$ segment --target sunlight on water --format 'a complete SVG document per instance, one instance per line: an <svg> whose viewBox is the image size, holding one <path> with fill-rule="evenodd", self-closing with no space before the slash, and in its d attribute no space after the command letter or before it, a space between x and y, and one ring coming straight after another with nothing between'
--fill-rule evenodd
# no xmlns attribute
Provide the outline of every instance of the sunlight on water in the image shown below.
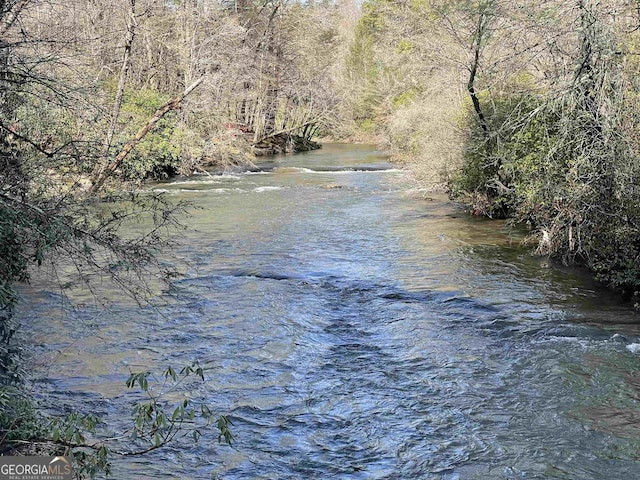
<svg viewBox="0 0 640 480"><path fill-rule="evenodd" d="M519 246L524 232L509 232L503 223L470 218L440 195L425 200L406 174L387 163L384 156L367 146L329 145L320 151L266 160L260 172L190 177L150 187L194 203L183 243L166 260L176 262L186 274L143 310L119 302L120 294L112 289L113 310L105 313L93 306L89 296L78 296L85 306L67 308L52 286L27 288L21 316L32 332L43 377L37 384L41 397L57 413L73 408L105 415L110 433L126 426L134 396L123 388L128 372L185 365L196 359L213 368L209 382L188 392L231 417L237 442L233 447L218 445L214 431L196 446L185 442L142 458L115 461L114 478L296 478L572 479L639 478L640 333L634 311L586 279L582 273L533 256Z"/></svg>

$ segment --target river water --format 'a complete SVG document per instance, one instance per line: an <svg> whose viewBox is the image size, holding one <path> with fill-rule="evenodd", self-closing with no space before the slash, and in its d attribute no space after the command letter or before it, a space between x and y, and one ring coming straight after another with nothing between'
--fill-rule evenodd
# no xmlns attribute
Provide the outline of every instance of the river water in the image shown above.
<svg viewBox="0 0 640 480"><path fill-rule="evenodd" d="M369 146L327 145L323 150L264 161L260 172L189 177L152 187L199 206L185 222L190 228L172 256L186 274L158 297L155 307L136 308L118 301L120 294L113 289L113 308L107 313L92 307L90 298L68 309L57 292L31 287L23 313L44 368L35 388L40 398L57 414L72 409L104 415L103 435L126 427L135 393L124 391L128 372L179 367L196 360L210 368L207 384L189 384L179 393L203 401L233 421L234 446L218 445L216 431L206 432L197 446L185 440L141 458L114 459L113 478L276 479L613 479L640 479L640 331L634 311L583 278L580 272L552 265L548 260L531 256L501 223L467 217L443 197L426 198L413 188L409 178Z"/></svg>

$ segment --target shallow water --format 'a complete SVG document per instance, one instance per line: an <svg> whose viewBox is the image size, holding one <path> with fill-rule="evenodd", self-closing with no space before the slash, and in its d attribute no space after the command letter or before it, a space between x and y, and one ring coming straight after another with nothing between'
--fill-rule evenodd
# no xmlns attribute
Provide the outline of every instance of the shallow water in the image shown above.
<svg viewBox="0 0 640 480"><path fill-rule="evenodd" d="M180 366L196 360L212 368L204 385L190 384L185 394L204 401L233 420L234 447L218 445L216 431L204 435L197 447L185 441L139 459L114 459L114 478L283 478L569 479L640 478L640 330L633 310L586 280L580 271L560 268L528 254L500 223L467 217L443 197L423 198L403 172L388 164L384 156L367 146L329 145L320 151L269 160L256 172L184 178L152 187L201 207L193 210L182 246L172 253L186 274L158 297L155 308L138 309L118 303L119 293L113 290L114 309L101 314L89 304L68 310L57 293L34 287L24 291L28 299L21 314L32 333L43 369L37 393L57 413L73 408L106 416L105 434L126 427L134 394L123 389L130 369L160 371L169 365Z"/></svg>

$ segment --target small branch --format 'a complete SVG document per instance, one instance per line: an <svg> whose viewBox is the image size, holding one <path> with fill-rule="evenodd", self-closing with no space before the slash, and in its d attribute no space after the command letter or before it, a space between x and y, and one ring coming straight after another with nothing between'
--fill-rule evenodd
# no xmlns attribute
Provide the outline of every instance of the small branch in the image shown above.
<svg viewBox="0 0 640 480"><path fill-rule="evenodd" d="M45 155L49 158L54 156L55 152L49 152L40 147L38 144L28 138L21 135L17 133L13 130L5 125L0 123L0 128L24 142L27 143L33 147L39 152Z"/></svg>
<svg viewBox="0 0 640 480"><path fill-rule="evenodd" d="M73 449L76 448L87 448L98 452L101 448L106 447L105 443L101 442L91 444L89 443L75 443L62 440L54 441L50 439L35 439L31 440L14 440L9 443L20 445L43 445L48 446L55 445ZM158 444L155 444L145 449L126 452L124 451L113 450L109 449L109 452L122 457L131 456L138 456L143 455L155 450L163 447L169 443L171 439L167 438Z"/></svg>

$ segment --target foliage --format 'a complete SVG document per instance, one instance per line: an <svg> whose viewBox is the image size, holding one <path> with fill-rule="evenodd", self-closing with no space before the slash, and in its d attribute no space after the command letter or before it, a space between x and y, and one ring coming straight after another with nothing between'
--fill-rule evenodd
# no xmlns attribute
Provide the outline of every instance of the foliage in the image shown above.
<svg viewBox="0 0 640 480"><path fill-rule="evenodd" d="M365 133L374 133L375 127L375 110L379 102L379 96L376 91L375 85L380 74L380 64L376 61L374 47L376 39L374 34L382 25L382 18L372 2L364 5L365 12L357 24L354 36L346 62L348 76L357 86L356 92L357 97L353 102L353 110L352 115L355 122Z"/></svg>
<svg viewBox="0 0 640 480"><path fill-rule="evenodd" d="M443 180L459 164L460 134L456 122L460 100L459 93L457 66L453 64L454 53L449 45L444 44L443 29L432 1L392 2L384 0L363 2L361 16L356 25L349 53L345 58L347 83L343 96L343 106L352 122L352 135L377 140L390 150L393 158L410 166L422 187L433 190L442 188Z"/></svg>
<svg viewBox="0 0 640 480"><path fill-rule="evenodd" d="M172 404L165 399L169 397L174 398L184 389L186 382L198 380L204 382L206 369L195 362L184 367L178 373L170 366L157 378L149 372L131 373L126 382L127 389L138 388L144 398L136 402L132 409L132 427L117 437L101 439L99 428L104 420L91 414L72 413L63 418L47 419L39 414L33 401L14 387L3 387L0 391L0 446L5 450L37 445L41 452L51 454L66 454L73 458L75 470L80 478L93 478L101 472L109 476L113 458L142 455L184 438L197 443L212 427L218 429L217 442L231 445L234 439L230 429L233 424L229 418L223 415L215 416L206 403L186 397Z"/></svg>
<svg viewBox="0 0 640 480"><path fill-rule="evenodd" d="M539 180L539 170L553 141L554 116L537 111L543 100L534 95L522 94L493 99L485 108L486 124L490 132L488 136L477 120L477 116L470 103L466 105L466 135L462 166L450 181L451 196L468 202L472 205L474 213L494 218L503 218L512 214L517 210L519 199L514 190L514 182L525 180L534 184Z"/></svg>
<svg viewBox="0 0 640 480"><path fill-rule="evenodd" d="M162 397L174 392L190 377L194 376L205 382L205 369L196 362L184 367L177 373L171 366L162 373L163 381L156 381L160 386L157 391L151 390L149 386L150 372L132 373L126 383L127 387L132 388L138 385L148 398L146 402L138 403L134 410L135 426L132 432L132 439L141 439L151 444L155 448L165 445L171 441L179 434L186 435L183 430L186 424L194 425L189 432L195 442L202 436L202 427L194 423L197 415L205 422L204 426L210 425L214 417L208 406L203 403L198 403L191 399L186 398L171 410L161 403ZM231 444L234 439L228 427L233 424L226 416L219 416L215 422L219 430L218 441Z"/></svg>
<svg viewBox="0 0 640 480"><path fill-rule="evenodd" d="M22 441L26 440L37 439L42 435L44 430L42 422L35 408L32 400L24 395L17 387L0 387L0 447L4 447L18 440Z"/></svg>
<svg viewBox="0 0 640 480"><path fill-rule="evenodd" d="M452 184L452 196L470 203L475 212L490 216L507 216L530 227L538 245L537 252L557 257L566 263L582 263L592 270L598 279L630 296L640 296L640 198L637 191L640 178L640 154L636 134L640 121L637 83L616 51L617 45L596 6L584 3L581 8L579 48L570 89L550 90L544 95L529 93L508 95L491 99L486 108L488 132L481 131L471 113L465 153L465 164Z"/></svg>
<svg viewBox="0 0 640 480"><path fill-rule="evenodd" d="M184 133L177 125L177 115L173 112L162 118L151 132L147 134L126 159L121 166L122 176L125 180L138 181L148 178L159 179L174 175L180 171L181 161L181 146L184 142ZM168 100L169 97L151 89L138 89L126 92L122 107L120 120L124 124L120 134L121 138L125 141L134 136L139 128L143 126L159 107Z"/></svg>
<svg viewBox="0 0 640 480"><path fill-rule="evenodd" d="M111 457L140 455L163 447L180 438L190 438L196 444L209 427L214 426L219 430L218 442L231 445L234 439L229 427L233 423L225 416L215 416L206 404L187 397L172 406L164 398L176 395L188 380L196 378L205 383L205 368L194 362L177 372L169 366L158 379L148 372L131 373L126 382L128 388L138 387L146 398L136 403L133 408L132 428L119 438L100 442L88 443L82 433L83 429L95 430L97 419L90 416L84 417L72 416L65 424L53 423L52 442L72 447L71 453L84 472L93 477L99 470L109 473ZM134 448L122 448L123 442L132 444Z"/></svg>

